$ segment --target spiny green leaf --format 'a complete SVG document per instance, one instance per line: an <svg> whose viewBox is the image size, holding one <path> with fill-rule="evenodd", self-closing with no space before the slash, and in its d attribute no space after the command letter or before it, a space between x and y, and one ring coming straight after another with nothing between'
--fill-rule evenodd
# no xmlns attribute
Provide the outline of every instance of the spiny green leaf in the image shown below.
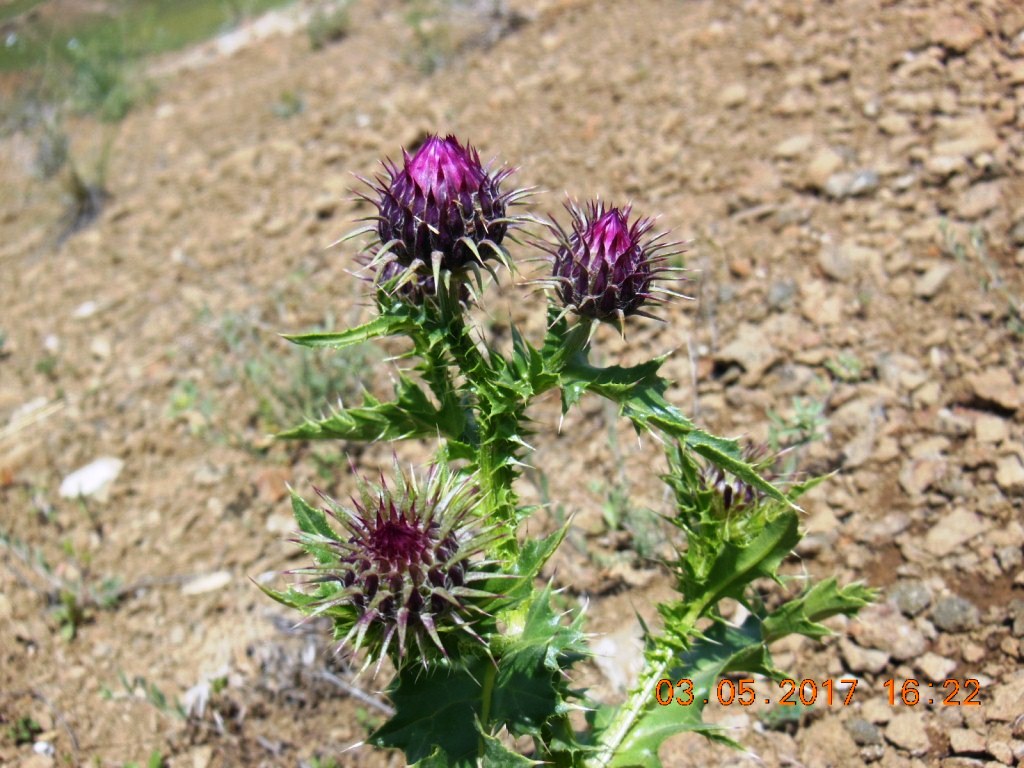
<svg viewBox="0 0 1024 768"><path fill-rule="evenodd" d="M816 638L830 635L830 630L819 622L838 614L853 615L876 598L876 593L862 584L857 583L839 588L834 577L814 585L803 595L780 606L764 619L764 632L767 643L794 632Z"/></svg>
<svg viewBox="0 0 1024 768"><path fill-rule="evenodd" d="M702 611L728 596L745 604L744 591L753 580L761 577L776 578L778 565L793 549L800 538L798 517L791 509L785 509L767 523L755 538L741 545L726 542L707 571L707 575L702 584L696 585L701 593L686 596L692 611L694 605ZM666 630L671 633L674 627L666 626ZM689 632L690 628L686 627L684 632Z"/></svg>
<svg viewBox="0 0 1024 768"><path fill-rule="evenodd" d="M297 523L301 531L308 534L319 535L339 542L339 536L328 523L326 513L322 510L312 507L297 493L293 489L289 489L291 497L293 512Z"/></svg>
<svg viewBox="0 0 1024 768"><path fill-rule="evenodd" d="M484 665L492 663L485 659L475 659L465 668L455 669L437 664L425 670L407 664L392 683L388 693L395 708L395 715L369 737L369 741L376 746L402 749L409 764L428 759L439 760L439 751L448 763L424 763L433 766L474 765L480 736L470 724L479 717L481 708L481 685L479 681L484 679Z"/></svg>
<svg viewBox="0 0 1024 768"><path fill-rule="evenodd" d="M381 315L362 325L339 332L320 332L307 334L287 335L282 336L292 342L306 347L317 348L343 349L377 337L406 333L415 326L415 321L411 315Z"/></svg>
<svg viewBox="0 0 1024 768"><path fill-rule="evenodd" d="M506 615L508 629L502 642L491 713L494 721L505 725L515 735L529 734L538 736L547 719L563 713L569 693L564 673L587 653L581 628L582 614L567 626L551 606L551 591L548 587L536 593L530 603Z"/></svg>
<svg viewBox="0 0 1024 768"><path fill-rule="evenodd" d="M480 765L490 768L529 768L543 763L529 759L510 750L497 738L483 734L484 751Z"/></svg>

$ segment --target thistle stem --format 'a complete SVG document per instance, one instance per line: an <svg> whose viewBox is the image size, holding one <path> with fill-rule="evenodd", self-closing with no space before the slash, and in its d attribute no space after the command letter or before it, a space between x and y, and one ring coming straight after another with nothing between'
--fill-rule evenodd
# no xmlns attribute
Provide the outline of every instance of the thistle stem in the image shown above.
<svg viewBox="0 0 1024 768"><path fill-rule="evenodd" d="M482 735L487 734L489 727L492 699L496 677L497 664L487 664L485 669L484 678L482 686L481 698L482 702L480 719L481 735L478 748L478 757L483 758L486 747L485 741Z"/></svg>

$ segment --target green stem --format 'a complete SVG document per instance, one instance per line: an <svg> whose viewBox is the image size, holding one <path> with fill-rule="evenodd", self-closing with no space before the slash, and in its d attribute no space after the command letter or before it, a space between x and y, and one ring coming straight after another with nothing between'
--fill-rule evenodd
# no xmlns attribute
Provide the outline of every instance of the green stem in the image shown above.
<svg viewBox="0 0 1024 768"><path fill-rule="evenodd" d="M485 664L485 670L481 696L482 701L480 718L481 736L479 740L478 755L481 759L484 755L486 746L483 735L488 733L493 692L496 679L497 664Z"/></svg>
<svg viewBox="0 0 1024 768"><path fill-rule="evenodd" d="M620 707L612 721L607 728L599 752L584 763L587 768L606 768L609 764L637 721L651 704L658 681L664 677L668 670L673 658L671 650L657 646L645 657L645 667L641 674L638 687L634 689L625 703ZM693 605L681 621L679 634L684 637L688 637L703 611L703 605Z"/></svg>

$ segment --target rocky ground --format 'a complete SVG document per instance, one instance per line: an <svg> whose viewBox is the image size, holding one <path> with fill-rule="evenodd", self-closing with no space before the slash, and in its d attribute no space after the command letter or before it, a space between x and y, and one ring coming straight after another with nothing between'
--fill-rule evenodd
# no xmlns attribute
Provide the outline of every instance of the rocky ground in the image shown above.
<svg viewBox="0 0 1024 768"><path fill-rule="evenodd" d="M389 459L391 447L272 444L264 435L297 420L312 397L389 390L388 350L361 350L343 358L301 357L274 334L365 317L350 250L326 249L361 213L348 192L378 161L432 132L452 131L519 169L518 183L542 187L535 206L555 213L563 194L627 201L693 242L686 256L695 301L673 305L665 323L630 327L627 342L602 331L596 343L607 362L674 349L671 399L713 431L806 443L791 454L802 471L836 473L806 501L808 535L791 570L868 581L883 597L823 644L787 643L776 652L796 678L860 680L851 706L818 707L796 719L726 706L713 713L751 750L744 755L688 738L666 747L666 764L950 766L1017 765L1024 757L1024 316L1024 9L1012 0L906 1L522 0L495 16L468 2L449 17L417 18L395 0L354 4L348 36L315 52L302 32L261 37L226 56L190 56L187 67L162 61L156 97L114 129L71 123L72 149L86 166L108 141L110 199L96 223L60 239L65 203L55 183L36 180L30 134L8 136L0 153L0 534L0 763L21 766L143 764L155 750L172 766L401 764L365 749L342 750L364 738L387 706L371 680L354 681L315 625L298 628L251 583L295 564L284 484L344 493L343 450L368 469ZM554 575L570 599L589 600L590 625L607 655L583 674L598 696L613 697L628 678L633 633L620 630L624 612L650 616L668 581L653 561L660 538L646 509L665 510L661 491L650 480L652 450L596 404L536 445L553 497L579 516ZM507 281L488 303L490 329L500 340L510 316L537 332L541 300L524 300ZM979 706L941 704L946 679L977 681ZM884 682L920 680L921 703L889 705ZM75 471L98 460L100 478L90 487Z"/></svg>

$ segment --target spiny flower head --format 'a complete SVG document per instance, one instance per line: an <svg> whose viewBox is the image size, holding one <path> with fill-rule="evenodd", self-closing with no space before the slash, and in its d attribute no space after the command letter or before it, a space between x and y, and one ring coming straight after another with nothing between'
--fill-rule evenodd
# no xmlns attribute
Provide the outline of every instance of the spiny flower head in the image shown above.
<svg viewBox="0 0 1024 768"><path fill-rule="evenodd" d="M507 255L501 246L510 226L516 223L516 217L508 215L508 208L527 194L526 190L501 191L501 185L512 171L506 168L493 172L483 166L476 150L451 135L444 138L431 134L413 155L403 150L402 166L385 160L386 177L370 184L377 198L363 197L377 207L375 233L379 241L373 257L379 276L386 274L394 278L399 270L412 270L422 275L421 287L426 288L426 276L438 277L441 272L459 275L486 265L487 259L496 259L508 265ZM386 268L387 263L397 263L399 268Z"/></svg>
<svg viewBox="0 0 1024 768"><path fill-rule="evenodd" d="M647 304L661 303L660 295L679 295L655 285L655 279L677 271L664 263L679 251L667 250L679 244L662 242L667 233L650 236L653 219L639 218L630 223L631 206L614 207L595 200L582 209L572 202L565 205L572 219L571 232L567 232L556 223L549 225L556 241L545 246L553 258L552 276L546 282L554 286L564 306L578 315L595 320L614 322L622 328L625 317L632 315L652 316L640 308Z"/></svg>
<svg viewBox="0 0 1024 768"><path fill-rule="evenodd" d="M411 649L425 666L436 653L447 656L452 635L457 633L481 641L472 624L486 613L484 606L498 596L472 585L494 578L494 562L482 558L483 553L505 535L495 526L483 525L474 514L479 496L471 478L459 478L442 465L432 465L422 484L413 472L404 472L395 460L394 490L381 475L379 485L360 480L360 494L348 508L328 499L328 512L343 530L302 535L299 542L318 555L319 565L296 572L308 575L320 586L319 598L307 607L310 613L331 615L342 648L369 650L368 663L376 656L379 663L389 655L398 667L408 660Z"/></svg>

